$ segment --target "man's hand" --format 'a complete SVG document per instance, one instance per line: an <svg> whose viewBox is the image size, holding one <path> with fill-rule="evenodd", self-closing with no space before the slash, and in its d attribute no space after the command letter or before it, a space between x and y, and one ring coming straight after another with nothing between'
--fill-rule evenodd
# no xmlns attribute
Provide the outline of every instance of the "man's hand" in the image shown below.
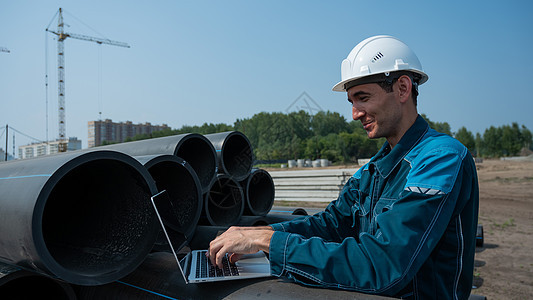
<svg viewBox="0 0 533 300"><path fill-rule="evenodd" d="M232 227L212 241L211 241L208 253L208 256L212 264L222 268L222 259L226 253L232 253L231 262L235 262L244 254L252 254L261 250L267 252L269 251L270 241L274 231L270 226L262 226L260 227Z"/></svg>

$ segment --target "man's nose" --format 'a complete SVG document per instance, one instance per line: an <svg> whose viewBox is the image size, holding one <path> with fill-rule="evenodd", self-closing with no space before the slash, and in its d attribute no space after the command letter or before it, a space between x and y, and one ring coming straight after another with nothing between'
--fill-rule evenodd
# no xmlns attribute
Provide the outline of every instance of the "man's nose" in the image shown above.
<svg viewBox="0 0 533 300"><path fill-rule="evenodd" d="M352 105L352 116L353 120L358 120L364 115L364 111L361 110L356 107L356 105Z"/></svg>

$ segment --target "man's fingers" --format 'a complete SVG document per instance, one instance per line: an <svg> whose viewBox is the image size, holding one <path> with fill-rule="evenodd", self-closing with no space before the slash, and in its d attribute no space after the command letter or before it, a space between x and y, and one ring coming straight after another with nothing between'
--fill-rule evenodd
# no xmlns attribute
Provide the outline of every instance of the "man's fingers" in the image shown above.
<svg viewBox="0 0 533 300"><path fill-rule="evenodd" d="M273 232L271 227L266 227L263 229L252 229L245 227L232 227L210 242L209 254L209 258L212 264L221 267L222 265L222 260L226 253L234 253L241 254L254 253L259 250L268 251L271 235L272 237ZM243 255L234 256L232 262L239 260Z"/></svg>
<svg viewBox="0 0 533 300"><path fill-rule="evenodd" d="M220 252L220 248L223 247L218 242L218 238L210 242L210 245L208 251L207 250L208 257L213 265L217 264L216 263L216 257L219 252Z"/></svg>
<svg viewBox="0 0 533 300"><path fill-rule="evenodd" d="M224 257L226 254L226 248L223 247L218 251L216 255L216 259L215 264L220 268L224 267L223 266L222 261Z"/></svg>

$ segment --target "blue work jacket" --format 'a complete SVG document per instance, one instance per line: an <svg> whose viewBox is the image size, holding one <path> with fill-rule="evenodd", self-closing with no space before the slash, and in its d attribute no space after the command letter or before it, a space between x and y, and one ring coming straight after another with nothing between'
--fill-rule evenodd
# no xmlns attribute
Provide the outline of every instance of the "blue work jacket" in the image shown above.
<svg viewBox="0 0 533 300"><path fill-rule="evenodd" d="M393 149L386 143L369 163L360 168L346 183L337 200L329 204L325 211L286 222L271 225L275 231L271 240L269 254L272 275L286 276L306 285L343 289L367 293L414 299L468 299L472 286L479 199L477 174L473 158L461 143L449 136L430 129L426 121L419 115L416 121Z"/></svg>

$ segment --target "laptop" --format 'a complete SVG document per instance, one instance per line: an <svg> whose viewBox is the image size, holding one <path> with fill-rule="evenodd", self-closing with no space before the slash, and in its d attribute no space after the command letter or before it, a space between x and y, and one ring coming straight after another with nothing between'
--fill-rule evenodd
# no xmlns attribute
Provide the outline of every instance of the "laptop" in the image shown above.
<svg viewBox="0 0 533 300"><path fill-rule="evenodd" d="M230 264L227 254L223 259L223 269L212 265L210 261L206 256L207 250L195 250L191 251L183 258L179 260L175 250L165 227L158 209L161 205L162 201L170 201L165 189L151 197L151 201L165 236L186 284L243 279L267 277L273 276L270 273L270 264L264 253L260 251L254 254L249 254L245 255L238 261Z"/></svg>

